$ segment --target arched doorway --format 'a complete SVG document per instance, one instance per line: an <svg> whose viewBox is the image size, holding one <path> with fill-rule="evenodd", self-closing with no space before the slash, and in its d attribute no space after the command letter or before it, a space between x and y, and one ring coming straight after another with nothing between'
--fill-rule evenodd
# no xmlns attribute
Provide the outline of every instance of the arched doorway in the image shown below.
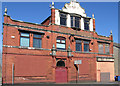
<svg viewBox="0 0 120 86"><path fill-rule="evenodd" d="M55 78L56 83L66 83L67 81L67 68L65 66L65 62L61 60L59 61L58 61L56 65Z"/></svg>

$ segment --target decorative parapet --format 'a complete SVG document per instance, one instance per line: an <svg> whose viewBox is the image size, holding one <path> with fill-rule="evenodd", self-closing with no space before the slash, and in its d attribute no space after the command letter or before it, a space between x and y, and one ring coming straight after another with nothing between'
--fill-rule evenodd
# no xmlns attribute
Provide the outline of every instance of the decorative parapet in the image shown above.
<svg viewBox="0 0 120 86"><path fill-rule="evenodd" d="M73 13L81 15L85 17L86 17L85 9L80 6L79 2L75 1L76 0L71 0L71 2L70 3L66 3L62 9L62 11L70 13Z"/></svg>

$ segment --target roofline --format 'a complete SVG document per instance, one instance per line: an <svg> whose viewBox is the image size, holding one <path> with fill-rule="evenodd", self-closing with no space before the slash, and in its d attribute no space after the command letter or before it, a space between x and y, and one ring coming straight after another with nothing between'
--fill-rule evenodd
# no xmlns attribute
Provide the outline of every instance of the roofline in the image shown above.
<svg viewBox="0 0 120 86"><path fill-rule="evenodd" d="M46 18L41 24L45 23L51 16L50 16Z"/></svg>
<svg viewBox="0 0 120 86"><path fill-rule="evenodd" d="M120 48L120 43L113 43L113 46Z"/></svg>
<svg viewBox="0 0 120 86"><path fill-rule="evenodd" d="M98 35L97 33L97 35L101 37L105 37L110 38L109 36Z"/></svg>
<svg viewBox="0 0 120 86"><path fill-rule="evenodd" d="M2 16L7 16L8 17L13 21L17 22L30 24L37 25L44 26L48 27L50 25L46 25L35 23L27 22L19 20L15 20L13 19L8 15L4 15Z"/></svg>
<svg viewBox="0 0 120 86"><path fill-rule="evenodd" d="M88 18L92 19L92 18L87 16L85 17L79 14L73 13L69 13L59 9L55 9L58 10L61 12L68 14L72 14L80 16L83 18Z"/></svg>

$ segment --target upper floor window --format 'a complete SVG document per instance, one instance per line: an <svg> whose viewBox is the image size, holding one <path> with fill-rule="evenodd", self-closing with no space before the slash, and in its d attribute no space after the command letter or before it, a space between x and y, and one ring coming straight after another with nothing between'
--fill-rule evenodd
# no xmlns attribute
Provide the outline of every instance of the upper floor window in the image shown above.
<svg viewBox="0 0 120 86"><path fill-rule="evenodd" d="M89 22L90 20L86 18L84 18L84 30L89 30Z"/></svg>
<svg viewBox="0 0 120 86"><path fill-rule="evenodd" d="M56 43L57 49L61 49L64 50L66 49L66 41L64 37L57 37L56 41L57 45Z"/></svg>
<svg viewBox="0 0 120 86"><path fill-rule="evenodd" d="M89 41L84 40L76 39L76 51L82 51L82 47L83 47L84 51L85 52L89 52ZM83 44L84 46L82 46Z"/></svg>
<svg viewBox="0 0 120 86"><path fill-rule="evenodd" d="M105 53L108 54L109 54L109 44L105 44Z"/></svg>
<svg viewBox="0 0 120 86"><path fill-rule="evenodd" d="M103 48L103 44L99 43L98 48L99 46L99 53L104 53Z"/></svg>
<svg viewBox="0 0 120 86"><path fill-rule="evenodd" d="M71 17L71 27L81 28L80 27L80 17L72 16Z"/></svg>
<svg viewBox="0 0 120 86"><path fill-rule="evenodd" d="M65 25L66 26L67 15L63 13L60 13L60 25Z"/></svg>
<svg viewBox="0 0 120 86"><path fill-rule="evenodd" d="M33 47L40 48L41 48L42 42L42 37L41 36L43 35L37 34L33 34Z"/></svg>
<svg viewBox="0 0 120 86"><path fill-rule="evenodd" d="M89 41L84 41L84 50L85 52L89 52Z"/></svg>
<svg viewBox="0 0 120 86"><path fill-rule="evenodd" d="M82 51L82 41L80 40L76 40L76 51Z"/></svg>
<svg viewBox="0 0 120 86"><path fill-rule="evenodd" d="M29 47L29 33L25 33L21 32L20 37L20 46L24 46Z"/></svg>

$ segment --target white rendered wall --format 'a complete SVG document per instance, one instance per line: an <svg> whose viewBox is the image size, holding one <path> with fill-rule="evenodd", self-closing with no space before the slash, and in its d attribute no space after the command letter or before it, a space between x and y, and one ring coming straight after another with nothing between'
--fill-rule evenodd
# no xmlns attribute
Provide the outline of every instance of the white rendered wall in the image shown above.
<svg viewBox="0 0 120 86"><path fill-rule="evenodd" d="M81 30L84 30L84 18L81 18Z"/></svg>
<svg viewBox="0 0 120 86"><path fill-rule="evenodd" d="M67 27L71 27L71 19L69 14L67 14Z"/></svg>
<svg viewBox="0 0 120 86"><path fill-rule="evenodd" d="M90 26L89 24L90 30L91 31L93 31L93 19L91 17L90 22Z"/></svg>
<svg viewBox="0 0 120 86"><path fill-rule="evenodd" d="M55 9L55 24L60 25L60 17L59 10Z"/></svg>
<svg viewBox="0 0 120 86"><path fill-rule="evenodd" d="M62 11L70 13L73 13L78 14L84 17L87 17L85 13L85 10L81 7L79 3L74 1L69 2L71 3L65 4L65 5L62 9ZM60 25L60 13L58 9L55 9L55 23L56 25ZM66 22L67 20L66 24L68 24L65 26L70 27L71 27L71 21L70 14L67 14L67 19ZM92 31L93 31L93 19L92 18L90 19L89 30ZM81 24L81 30L84 30L84 18L81 17L81 22L80 20Z"/></svg>

